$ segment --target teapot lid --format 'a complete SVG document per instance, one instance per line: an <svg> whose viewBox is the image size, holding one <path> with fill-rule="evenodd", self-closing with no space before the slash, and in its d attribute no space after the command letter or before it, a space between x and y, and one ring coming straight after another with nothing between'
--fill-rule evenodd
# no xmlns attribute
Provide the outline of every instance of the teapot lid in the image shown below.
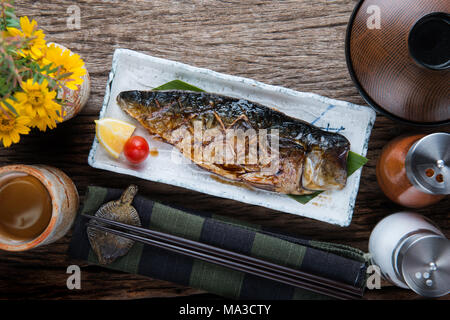
<svg viewBox="0 0 450 320"><path fill-rule="evenodd" d="M362 97L376 110L400 122L419 125L434 125L450 123L450 89L448 85L450 81L450 1L434 0L421 1L413 0L360 0L353 13L347 28L346 45L347 65L351 76Z"/></svg>

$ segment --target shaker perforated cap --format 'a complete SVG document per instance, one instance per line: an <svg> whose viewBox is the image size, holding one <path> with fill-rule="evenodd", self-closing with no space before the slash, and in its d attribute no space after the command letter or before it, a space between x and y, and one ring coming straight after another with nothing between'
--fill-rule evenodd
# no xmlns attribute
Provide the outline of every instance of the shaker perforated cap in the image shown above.
<svg viewBox="0 0 450 320"><path fill-rule="evenodd" d="M450 194L450 133L434 133L424 137L415 143L410 149L407 154L405 163L407 176L413 185L422 191L431 194L438 194L443 195Z"/></svg>
<svg viewBox="0 0 450 320"><path fill-rule="evenodd" d="M437 297L447 295L450 291L450 241L443 236L432 234L413 237L403 245L400 253L401 259L400 263L402 276L407 284L412 290L421 295L427 297Z"/></svg>

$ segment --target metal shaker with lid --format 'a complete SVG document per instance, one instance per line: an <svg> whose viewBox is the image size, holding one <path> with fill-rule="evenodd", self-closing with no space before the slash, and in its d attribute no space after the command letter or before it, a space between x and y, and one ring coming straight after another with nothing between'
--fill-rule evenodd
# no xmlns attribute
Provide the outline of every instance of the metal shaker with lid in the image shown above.
<svg viewBox="0 0 450 320"><path fill-rule="evenodd" d="M384 148L377 164L377 179L380 187L388 198L401 205L412 208L421 208L436 203L450 193L450 133L434 133L429 135L425 135L421 134L398 137L387 144Z"/></svg>
<svg viewBox="0 0 450 320"><path fill-rule="evenodd" d="M450 293L450 242L440 230L428 219L420 215L409 212L401 212L389 216L380 221L373 230L369 242L369 250L373 264L380 267L381 274L385 279L402 288L408 288L423 296L430 297L438 297Z"/></svg>
<svg viewBox="0 0 450 320"><path fill-rule="evenodd" d="M446 133L436 133L426 136L413 144L407 154L405 163L406 169L406 173L408 178L414 186L422 191L430 194L445 195L450 194L450 134Z"/></svg>

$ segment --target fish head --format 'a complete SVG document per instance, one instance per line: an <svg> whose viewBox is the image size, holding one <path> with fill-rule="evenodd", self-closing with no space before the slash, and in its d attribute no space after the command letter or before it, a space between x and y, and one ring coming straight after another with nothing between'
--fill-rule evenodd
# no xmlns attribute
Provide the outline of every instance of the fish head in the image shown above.
<svg viewBox="0 0 450 320"><path fill-rule="evenodd" d="M134 118L139 119L143 114L148 115L158 110L159 106L155 101L155 92L149 91L143 91L133 90L131 91L124 91L119 94L116 99L118 104L123 111L127 113Z"/></svg>

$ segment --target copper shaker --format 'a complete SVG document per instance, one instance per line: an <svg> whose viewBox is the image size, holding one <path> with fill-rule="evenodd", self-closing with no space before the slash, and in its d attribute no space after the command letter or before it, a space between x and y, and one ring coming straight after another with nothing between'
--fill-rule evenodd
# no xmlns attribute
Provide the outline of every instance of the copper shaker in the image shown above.
<svg viewBox="0 0 450 320"><path fill-rule="evenodd" d="M421 208L436 203L450 193L450 133L434 133L429 135L418 134L398 137L387 144L384 148L378 161L376 170L378 183L385 195L393 201L403 206L411 208Z"/></svg>

